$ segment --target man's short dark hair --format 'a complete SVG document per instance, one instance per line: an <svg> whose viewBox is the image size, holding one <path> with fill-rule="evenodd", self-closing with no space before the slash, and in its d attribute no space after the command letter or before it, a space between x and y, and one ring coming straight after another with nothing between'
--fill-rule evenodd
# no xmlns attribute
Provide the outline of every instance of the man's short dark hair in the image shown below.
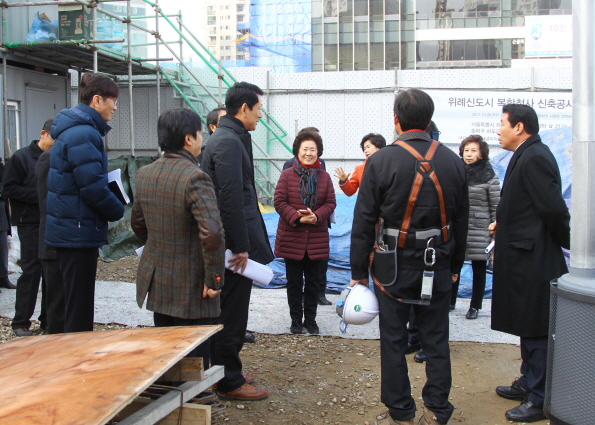
<svg viewBox="0 0 595 425"><path fill-rule="evenodd" d="M157 128L158 134L158 144L161 149L166 152L180 152L184 147L185 136L189 134L194 137L202 130L202 124L199 115L190 109L182 108L174 108L162 113L158 120L158 124Z"/></svg>
<svg viewBox="0 0 595 425"><path fill-rule="evenodd" d="M485 160L489 160L489 145L484 140L481 135L470 135L462 141L459 147L459 156L463 157L465 146L470 143L478 143L479 147L481 158Z"/></svg>
<svg viewBox="0 0 595 425"><path fill-rule="evenodd" d="M206 117L207 125L207 129L209 133L209 135L213 133L213 132L209 126L213 125L217 128L219 120L219 115L220 111L224 111L227 109L223 107L219 107L219 108L214 109L207 114L207 119Z"/></svg>
<svg viewBox="0 0 595 425"><path fill-rule="evenodd" d="M386 141L384 137L382 135L373 133L368 134L362 138L362 140L360 144L362 151L364 150L364 144L368 141L377 148L380 149L386 146Z"/></svg>
<svg viewBox="0 0 595 425"><path fill-rule="evenodd" d="M89 106L94 95L98 95L103 97L104 99L109 97L117 99L119 95L119 89L116 83L109 77L103 74L95 73L97 74L89 73L85 73L82 78L79 87L79 102Z"/></svg>
<svg viewBox="0 0 595 425"><path fill-rule="evenodd" d="M508 113L508 120L513 128L520 122L523 123L526 134L533 135L539 133L539 126L538 117L534 109L528 105L520 104L508 104L503 106L502 113Z"/></svg>
<svg viewBox="0 0 595 425"><path fill-rule="evenodd" d="M227 90L225 102L227 114L234 116L236 115L243 104L247 104L250 110L259 102L258 95L262 96L264 93L258 86L245 82L237 82Z"/></svg>
<svg viewBox="0 0 595 425"><path fill-rule="evenodd" d="M434 103L431 97L426 93L417 89L410 89L397 94L394 104L394 114L398 117L402 131L406 131L414 129L419 129L423 131L427 128L431 121L434 110Z"/></svg>
<svg viewBox="0 0 595 425"><path fill-rule="evenodd" d="M317 149L318 158L322 157L323 149L323 144L322 139L319 133L316 131L301 130L297 135L294 141L293 146L293 153L295 157L298 157L298 153L301 145L303 141L311 140L315 142Z"/></svg>
<svg viewBox="0 0 595 425"><path fill-rule="evenodd" d="M43 128L42 126L42 131L44 131L49 134L50 132L53 121L53 118L48 118L44 123Z"/></svg>

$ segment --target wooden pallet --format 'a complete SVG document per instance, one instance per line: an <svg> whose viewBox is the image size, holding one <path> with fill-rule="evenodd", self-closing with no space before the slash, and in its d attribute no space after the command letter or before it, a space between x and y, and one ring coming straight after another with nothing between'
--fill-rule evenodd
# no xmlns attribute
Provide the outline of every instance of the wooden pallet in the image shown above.
<svg viewBox="0 0 595 425"><path fill-rule="evenodd" d="M176 364L193 349L223 327L217 326L150 328L48 335L19 338L0 345L0 423L4 425L42 424L79 425L104 425L126 406L133 402L139 394L170 369L182 374L188 363ZM217 366L206 370L202 380L189 381L123 420L120 424L155 424L193 397L223 377L223 367Z"/></svg>

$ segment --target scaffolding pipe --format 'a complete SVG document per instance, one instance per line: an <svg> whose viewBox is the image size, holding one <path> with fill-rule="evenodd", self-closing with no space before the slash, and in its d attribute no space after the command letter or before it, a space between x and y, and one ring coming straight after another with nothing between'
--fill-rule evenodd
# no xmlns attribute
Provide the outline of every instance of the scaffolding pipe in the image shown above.
<svg viewBox="0 0 595 425"><path fill-rule="evenodd" d="M159 118L161 114L161 106L160 73L160 63L157 63L158 68L156 72L157 94L157 117ZM158 4L158 0L156 0L154 8L155 10L155 25L156 31L155 29L156 34L159 34L159 17L160 9ZM159 50L159 38L156 37L156 56L158 59L160 55ZM157 156L159 157L161 154L161 150L158 143L157 145Z"/></svg>
<svg viewBox="0 0 595 425"><path fill-rule="evenodd" d="M222 65L220 61L217 63L219 64L218 83L218 98L219 96L218 106L221 107L223 106L222 97L222 86L223 82Z"/></svg>
<svg viewBox="0 0 595 425"><path fill-rule="evenodd" d="M166 44L163 45L173 54L180 64L182 68L186 69L188 72L198 83L212 99L216 102L218 101L215 97L198 78L187 65L183 63L180 57L178 57L171 47ZM159 38L161 39L160 35Z"/></svg>
<svg viewBox="0 0 595 425"><path fill-rule="evenodd" d="M21 3L17 3L7 4L3 7L18 7L41 6L50 5L53 6L63 6L78 5L83 4L86 6L91 7L89 2L82 2L75 0L59 0L57 1L45 1L39 2ZM95 3L106 2L125 1L127 0L95 0Z"/></svg>
<svg viewBox="0 0 595 425"><path fill-rule="evenodd" d="M128 24L127 29L128 65L128 76L129 98L130 126L131 155L133 158L135 155L135 126L134 119L133 96L132 69L132 62L131 39L131 26ZM129 0L127 2L127 11L128 21L130 20L131 8L131 4Z"/></svg>
<svg viewBox="0 0 595 425"><path fill-rule="evenodd" d="M94 39L97 35L97 8L94 4L92 13L93 17L93 37ZM93 56L93 72L96 73L98 72L98 52L96 47L94 45Z"/></svg>
<svg viewBox="0 0 595 425"><path fill-rule="evenodd" d="M8 113L7 80L7 53L8 52L4 51L2 56L3 76L2 80L3 94L3 140L2 144L3 146L7 145L8 139L8 134L7 130L8 126ZM6 43L5 42L6 36L6 7L3 6L6 4L4 1L2 9L2 44ZM3 148L4 155L2 156L6 156L6 153Z"/></svg>

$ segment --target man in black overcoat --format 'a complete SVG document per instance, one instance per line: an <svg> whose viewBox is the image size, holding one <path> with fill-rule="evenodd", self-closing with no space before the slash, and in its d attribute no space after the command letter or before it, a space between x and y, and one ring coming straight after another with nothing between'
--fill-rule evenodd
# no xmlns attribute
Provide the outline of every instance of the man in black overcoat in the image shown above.
<svg viewBox="0 0 595 425"><path fill-rule="evenodd" d="M234 84L226 93L226 114L220 118L218 128L210 138L204 151L201 167L211 178L214 185L225 235L225 245L233 254L225 273L225 284L221 293L221 314L215 323L224 325L224 329L214 336L212 347L212 364L225 366L225 376L218 384L219 397L223 399L250 400L259 400L268 397L268 391L263 388L256 388L248 383L255 377L251 374L242 375L242 364L239 354L243 346L247 324L252 281L237 272L243 272L249 259L262 264L269 264L274 258L268 239L265 224L259 209L255 186L251 131L255 130L259 120L262 116L262 90L253 84L243 82Z"/></svg>
<svg viewBox="0 0 595 425"><path fill-rule="evenodd" d="M495 330L519 336L521 349L521 377L513 382L511 386L498 386L495 391L499 396L509 399L523 401L520 405L506 412L506 419L518 422L535 422L546 418L543 412L545 392L550 296L550 281L568 272L561 247L569 248L570 242L569 213L561 191L561 178L557 163L549 148L541 142L537 114L530 106L518 104L504 105L498 136L503 149L514 152L507 169L496 214L497 223L490 225L490 229L496 236L494 264L491 327Z"/></svg>

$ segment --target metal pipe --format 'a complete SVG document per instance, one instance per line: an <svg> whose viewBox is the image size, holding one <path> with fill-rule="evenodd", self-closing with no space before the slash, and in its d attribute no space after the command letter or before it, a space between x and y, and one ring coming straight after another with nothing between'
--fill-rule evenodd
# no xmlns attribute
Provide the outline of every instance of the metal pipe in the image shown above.
<svg viewBox="0 0 595 425"><path fill-rule="evenodd" d="M90 2L83 2L75 0L59 0L57 1L44 1L40 2L20 3L16 3L6 4L5 8L6 7L20 7L39 6L43 6L47 5L58 6L79 5L82 4L86 6L90 7ZM127 1L125 0L96 0L97 3L105 2L120 1Z"/></svg>
<svg viewBox="0 0 595 425"><path fill-rule="evenodd" d="M93 37L94 39L97 35L97 9L96 5L93 5L92 16L93 14ZM96 46L93 51L93 72L96 73L98 72L98 52Z"/></svg>
<svg viewBox="0 0 595 425"><path fill-rule="evenodd" d="M572 153L572 204L571 227L572 231L571 244L570 273L559 280L559 285L565 289L595 294L595 218L592 213L595 209L595 132L593 117L595 113L595 75L592 71L595 67L595 58L592 53L595 48L595 32L592 27L592 19L595 14L595 3L591 0L574 0L573 5L573 94L573 121L572 130L573 134Z"/></svg>
<svg viewBox="0 0 595 425"><path fill-rule="evenodd" d="M9 143L8 138L8 134L7 130L8 126L8 113L7 80L7 52L5 51L2 55L3 76L2 80L3 92L3 129L2 133L3 137L2 142L2 156L4 157L6 152L4 151L4 147L7 142ZM6 11L5 2L3 2L2 7L2 44L5 45L6 35L6 29L7 25L6 18Z"/></svg>
<svg viewBox="0 0 595 425"><path fill-rule="evenodd" d="M216 102L217 102L217 98L211 93L201 81L186 64L185 65L179 56L175 53L171 47L166 44L163 45L173 54L180 64L182 68L186 69L188 72L198 83L212 99Z"/></svg>
<svg viewBox="0 0 595 425"><path fill-rule="evenodd" d="M155 43L140 43L138 44L132 44L132 47L141 47L154 46L157 44ZM168 44L176 44L181 43L178 41L167 41Z"/></svg>
<svg viewBox="0 0 595 425"><path fill-rule="evenodd" d="M223 106L222 89L223 82L222 65L220 61L218 61L218 67L219 71L218 76L218 96L219 100L218 102L218 106L221 107Z"/></svg>
<svg viewBox="0 0 595 425"><path fill-rule="evenodd" d="M157 63L158 68L156 72L157 94L157 117L161 116L161 101L160 74L161 70L159 65L161 64ZM158 0L155 0L155 7L154 5L155 13L155 25L156 31L155 29L156 34L159 34L159 19L160 9L158 4ZM159 38L156 37L156 56L158 59L160 54L159 51ZM161 150L158 143L157 145L157 156L159 157L161 154Z"/></svg>
<svg viewBox="0 0 595 425"><path fill-rule="evenodd" d="M130 127L131 156L134 157L135 155L135 130L133 100L132 66L131 30L131 26L129 21L127 24L127 47L128 53L127 57L128 63L128 77L129 99ZM129 0L127 2L127 11L128 21L131 13L131 4Z"/></svg>

